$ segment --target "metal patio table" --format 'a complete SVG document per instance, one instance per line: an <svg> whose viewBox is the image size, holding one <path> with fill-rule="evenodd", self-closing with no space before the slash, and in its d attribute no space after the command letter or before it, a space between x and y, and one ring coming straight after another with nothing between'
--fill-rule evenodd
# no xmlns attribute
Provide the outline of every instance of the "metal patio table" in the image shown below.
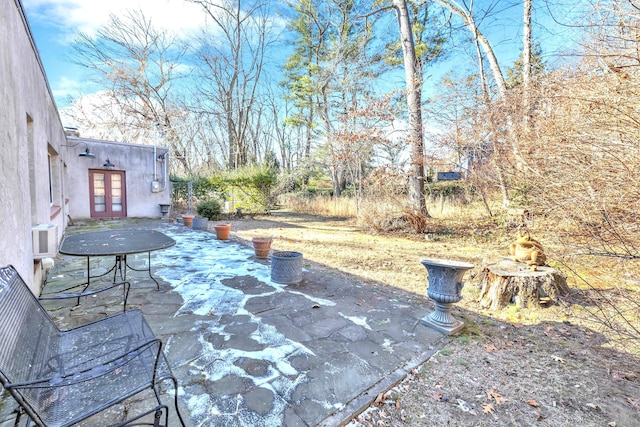
<svg viewBox="0 0 640 427"><path fill-rule="evenodd" d="M168 248L176 244L175 240L158 231L152 230L125 229L121 230L114 230L87 232L65 236L58 251L62 254L73 256L83 256L87 258L87 281L86 288L89 287L91 279L104 276L114 271L114 282L119 271L122 280L126 280L126 274L127 268L136 271L147 271L150 277L156 284L159 291L159 282L151 275L151 252ZM106 256L115 256L115 264L106 273L92 277L90 273L90 257L104 257ZM146 269L137 269L130 266L127 261L127 256L148 252L148 261Z"/></svg>

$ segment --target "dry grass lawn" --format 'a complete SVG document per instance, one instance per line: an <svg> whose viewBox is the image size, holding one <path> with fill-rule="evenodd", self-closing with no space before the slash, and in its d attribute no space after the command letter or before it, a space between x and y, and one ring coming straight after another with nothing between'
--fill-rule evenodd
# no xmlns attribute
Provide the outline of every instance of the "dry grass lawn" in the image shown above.
<svg viewBox="0 0 640 427"><path fill-rule="evenodd" d="M564 426L636 426L640 417L640 360L630 347L625 350L611 333L593 321L588 312L605 313L626 309L618 291L623 287L627 298L638 300L638 270L634 265L609 262L607 268L575 266L575 272L590 278L589 286L571 271L565 271L573 293L550 307L521 309L511 306L494 312L481 309L476 302L479 289L473 278L481 267L508 255L508 246L513 237L512 231L492 220L469 220L460 215L430 220L426 235L400 231L380 234L360 226L350 219L277 212L272 215L231 221L234 238L248 242L255 236L273 237L273 249L304 252L305 259L352 274L369 286L389 285L425 298L427 281L426 272L419 260L430 257L453 259L470 262L476 266L465 278L464 299L456 306L455 315L465 321L465 329L428 362L387 393L378 397L372 406L349 424L354 426L511 425ZM552 233L535 235L548 245L551 265L562 268L553 256L558 253ZM637 313L627 311L625 316L637 322ZM598 277L592 276L593 271L605 272ZM599 299L603 306L593 305Z"/></svg>

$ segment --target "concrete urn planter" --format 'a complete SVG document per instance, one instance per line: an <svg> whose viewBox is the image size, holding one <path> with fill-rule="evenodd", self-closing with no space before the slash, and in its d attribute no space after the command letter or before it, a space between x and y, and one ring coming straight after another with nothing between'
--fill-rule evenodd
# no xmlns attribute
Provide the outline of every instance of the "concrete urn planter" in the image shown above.
<svg viewBox="0 0 640 427"><path fill-rule="evenodd" d="M450 314L454 303L462 300L461 291L464 285L462 279L466 271L473 268L472 264L457 261L437 259L425 259L420 262L427 268L428 276L428 287L427 294L435 303L435 310L429 315L421 320L421 323L448 335L452 335L458 331L464 326L463 322L456 319Z"/></svg>
<svg viewBox="0 0 640 427"><path fill-rule="evenodd" d="M271 256L271 280L276 283L283 284L298 284L302 279L302 272L303 254L299 252L287 251L276 251Z"/></svg>
<svg viewBox="0 0 640 427"><path fill-rule="evenodd" d="M252 240L253 247L255 252L255 256L260 259L264 259L268 258L272 242L272 238L264 237L254 237Z"/></svg>

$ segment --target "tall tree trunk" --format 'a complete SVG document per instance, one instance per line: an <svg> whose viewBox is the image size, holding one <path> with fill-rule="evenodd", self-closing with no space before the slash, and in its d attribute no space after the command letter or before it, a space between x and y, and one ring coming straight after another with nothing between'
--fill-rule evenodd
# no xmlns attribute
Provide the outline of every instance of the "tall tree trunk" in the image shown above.
<svg viewBox="0 0 640 427"><path fill-rule="evenodd" d="M414 42L410 18L405 0L393 0L397 15L400 32L404 61L407 96L407 103L409 118L409 133L411 174L409 186L409 195L410 207L415 212L429 217L426 207L424 181L424 150L421 108L421 86L422 76L417 72L418 68Z"/></svg>
<svg viewBox="0 0 640 427"><path fill-rule="evenodd" d="M478 61L478 65L479 75L484 104L488 106L490 102L490 99L488 90L486 77L484 67L484 61L479 43L477 37L474 37L474 44Z"/></svg>
<svg viewBox="0 0 640 427"><path fill-rule="evenodd" d="M531 107L530 97L532 73L532 56L531 52L532 38L531 20L532 6L532 0L524 0L523 29L523 62L522 79L523 85L522 89L523 103L523 111L524 117L523 124L525 137L529 132Z"/></svg>

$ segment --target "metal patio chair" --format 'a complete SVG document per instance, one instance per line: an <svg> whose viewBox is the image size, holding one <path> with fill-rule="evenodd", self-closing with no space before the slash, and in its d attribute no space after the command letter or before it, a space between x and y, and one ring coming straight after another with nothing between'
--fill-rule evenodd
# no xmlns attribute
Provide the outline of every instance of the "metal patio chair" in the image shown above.
<svg viewBox="0 0 640 427"><path fill-rule="evenodd" d="M161 402L159 384L168 378L173 383L175 411L183 427L184 422L178 408L177 383L162 351L162 343L153 333L139 309L128 311L72 329L61 332L14 268L9 266L0 269L0 383L21 406L16 421L17 426L22 411L39 426L71 426L144 391L151 390L155 397L152 401L154 407L125 421L113 421L109 424L121 426L134 422L141 423L143 417L154 414L153 426L168 425L168 407Z"/></svg>
<svg viewBox="0 0 640 427"><path fill-rule="evenodd" d="M126 311L128 297L130 290L130 282L115 282L97 289L88 289L88 284L84 283L68 287L62 290L58 293L52 293L42 294L37 298L41 301L48 300L56 300L77 299L77 305L80 306L81 298L99 294L112 289L122 288L123 292L123 311ZM82 290L78 292L74 292L73 289L82 288Z"/></svg>

